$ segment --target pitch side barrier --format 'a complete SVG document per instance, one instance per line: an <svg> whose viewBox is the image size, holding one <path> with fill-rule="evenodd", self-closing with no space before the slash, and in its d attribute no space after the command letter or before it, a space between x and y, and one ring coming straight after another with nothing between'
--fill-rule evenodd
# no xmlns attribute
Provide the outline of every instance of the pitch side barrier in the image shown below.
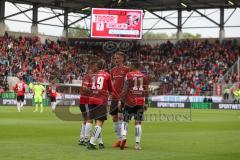
<svg viewBox="0 0 240 160"><path fill-rule="evenodd" d="M70 106L68 105L75 106L79 104L79 101L80 95L68 94L59 94L61 95L57 96L57 105L66 106ZM16 93L12 92L6 92L1 94L0 95L0 106L11 106L16 105L17 101L16 100ZM24 105L29 106L34 106L35 104L34 102L32 93L25 93L25 100ZM43 97L43 106L50 106L50 102L49 98L45 95Z"/></svg>
<svg viewBox="0 0 240 160"><path fill-rule="evenodd" d="M223 98L220 96L213 96L209 97L201 96L183 96L165 95L167 96L161 95L163 96L152 96L149 98L149 102L151 107L162 108L182 108L201 109L227 109L240 110L240 104L229 103L225 103L223 102Z"/></svg>
<svg viewBox="0 0 240 160"><path fill-rule="evenodd" d="M180 108L203 109L221 109L236 110L240 110L240 104L230 103L218 103L198 102L151 102L151 107L162 108Z"/></svg>
<svg viewBox="0 0 240 160"><path fill-rule="evenodd" d="M204 98L210 98L210 97L196 96L151 96L153 97L149 97L149 107L156 108L181 108L202 109L225 109L240 110L240 104L228 103L224 103L222 97L214 96L212 98L211 96L212 102L204 102ZM79 102L80 95L68 94L60 94L57 98L57 105L60 106L78 106ZM0 106L11 106L16 105L16 93L12 92L8 92L0 94ZM26 93L25 96L25 105L28 106L33 106L35 105L33 99L33 97L31 93ZM50 104L49 99L45 96L44 95L43 101L43 105L46 106L50 106Z"/></svg>

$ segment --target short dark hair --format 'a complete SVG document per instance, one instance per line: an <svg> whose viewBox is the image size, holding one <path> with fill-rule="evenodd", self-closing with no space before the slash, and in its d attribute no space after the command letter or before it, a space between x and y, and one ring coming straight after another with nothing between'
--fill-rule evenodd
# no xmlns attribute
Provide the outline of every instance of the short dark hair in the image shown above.
<svg viewBox="0 0 240 160"><path fill-rule="evenodd" d="M105 60L101 59L92 59L89 64L91 66L96 66L98 70L104 69L106 65L106 64Z"/></svg>
<svg viewBox="0 0 240 160"><path fill-rule="evenodd" d="M104 69L106 64L105 60L101 59L97 61L97 66L99 70L102 69Z"/></svg>

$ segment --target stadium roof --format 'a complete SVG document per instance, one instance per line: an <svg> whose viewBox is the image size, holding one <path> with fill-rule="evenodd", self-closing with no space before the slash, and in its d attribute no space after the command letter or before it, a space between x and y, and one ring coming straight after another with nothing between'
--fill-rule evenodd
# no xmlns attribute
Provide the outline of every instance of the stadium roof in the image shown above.
<svg viewBox="0 0 240 160"><path fill-rule="evenodd" d="M37 26L37 24L53 26L59 27L63 27L65 31L68 31L68 28L80 29L73 25L84 20L85 27L87 25L85 19L91 15L91 8L124 8L139 9L143 9L147 11L159 19L156 23L152 24L151 28L145 28L145 30L177 29L177 33L181 33L182 29L207 28L214 28L218 27L221 33L220 36L224 37L224 27L233 27L240 28L240 25L226 25L229 19L234 15L236 10L240 7L240 0L0 0L1 4L3 4L6 2L10 2L20 11L6 16L5 17L4 12L5 8L0 5L0 21L3 20L17 21L20 22L32 23L33 26ZM185 26L184 24L192 17L193 13L197 13L199 18L204 18L210 22L212 22L211 25L205 26ZM167 20L167 16L163 17L164 16L158 14L157 11L169 11L172 10L179 10L176 12L177 16L177 20L173 22L168 19ZM38 19L39 8L43 7L50 8L52 12L47 18L42 19ZM219 19L217 20L211 17L205 12L199 11L199 9L217 9L219 13ZM73 21L69 21L69 13L81 13L78 18ZM12 19L10 18L20 14L23 14L30 20L26 21L27 20ZM169 27L154 27L159 23L160 19L167 23ZM58 18L61 24L53 24L47 21L54 18ZM19 4L27 4L32 5L32 8L25 8L23 9L17 6ZM185 19L183 23L183 18L182 11L191 11L190 15L185 16ZM225 14L225 8L233 8L230 15ZM53 10L56 9L64 10L64 12L58 13ZM32 18L25 13L32 10ZM58 17L63 16L63 21ZM90 30L87 26L85 30Z"/></svg>
<svg viewBox="0 0 240 160"><path fill-rule="evenodd" d="M60 8L62 9L67 8L74 12L78 12L87 7L110 7L108 8L120 7L125 8L123 7L132 8L145 9L153 11L170 10L182 9L185 10L197 9L218 8L222 7L227 8L232 8L239 7L240 5L240 0L7 0L7 1L19 3L25 3L30 4L37 3L41 6L43 7Z"/></svg>

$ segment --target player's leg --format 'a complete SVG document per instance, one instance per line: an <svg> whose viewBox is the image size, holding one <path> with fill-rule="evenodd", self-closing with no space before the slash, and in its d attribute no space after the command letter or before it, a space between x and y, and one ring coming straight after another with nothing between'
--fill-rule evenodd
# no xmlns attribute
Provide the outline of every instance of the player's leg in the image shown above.
<svg viewBox="0 0 240 160"><path fill-rule="evenodd" d="M93 109L95 109L93 113L94 118L92 118L96 120L96 124L94 128L94 130L92 134L92 136L89 143L88 149L96 149L96 143L95 145L96 140L100 139L99 143L100 141L99 145L99 149L103 149L104 147L103 142L101 138L102 138L102 127L105 120L107 120L107 107L105 106L97 106Z"/></svg>
<svg viewBox="0 0 240 160"><path fill-rule="evenodd" d="M79 107L82 114L83 122L81 124L80 130L79 145L84 145L84 139L85 135L83 134L85 134L86 122L86 116L85 118L86 113L85 115L86 109L85 104L80 104Z"/></svg>
<svg viewBox="0 0 240 160"><path fill-rule="evenodd" d="M126 144L127 139L128 125L130 119L131 119L132 114L132 110L129 106L125 106L127 107L124 107L123 112L123 121L121 127L122 141L121 139L120 149L124 149Z"/></svg>
<svg viewBox="0 0 240 160"><path fill-rule="evenodd" d="M54 106L53 97L50 97L51 104L51 108L52 112L54 112L53 109Z"/></svg>
<svg viewBox="0 0 240 160"><path fill-rule="evenodd" d="M38 96L34 96L35 105L35 109L34 112L38 112L38 111L39 97Z"/></svg>
<svg viewBox="0 0 240 160"><path fill-rule="evenodd" d="M96 124L93 131L90 141L88 148L89 149L96 149L96 142L95 144L96 141L99 137L101 135L103 122L102 120L96 120Z"/></svg>
<svg viewBox="0 0 240 160"><path fill-rule="evenodd" d="M104 149L105 148L104 145L102 135L102 131L99 135L98 139L99 149Z"/></svg>
<svg viewBox="0 0 240 160"><path fill-rule="evenodd" d="M120 134L121 136L120 145L119 148L121 146L122 136L122 129L121 129L123 122L123 108L125 107L125 103L121 102L121 104L122 105L118 106L118 120L120 127ZM127 126L129 122L128 122L131 118L131 114L129 118L129 116L124 119L126 120L125 123L127 120ZM128 147L126 142L125 141L124 148L127 148ZM126 116L129 114L125 115L127 114L124 115Z"/></svg>
<svg viewBox="0 0 240 160"><path fill-rule="evenodd" d="M86 123L85 119L81 124L80 134L79 141L79 145L85 145L84 141L85 142L84 140L85 136L84 134L85 134Z"/></svg>
<svg viewBox="0 0 240 160"><path fill-rule="evenodd" d="M87 119L86 122L84 136L84 140L85 144L88 144L90 140L90 135L92 130L93 122L91 119Z"/></svg>
<svg viewBox="0 0 240 160"><path fill-rule="evenodd" d="M85 144L88 144L90 140L90 136L92 129L93 121L90 114L91 114L90 111L91 109L92 111L92 106L88 104L85 104L85 108L86 110L84 115L82 116L85 116L86 124L85 126L84 139Z"/></svg>
<svg viewBox="0 0 240 160"><path fill-rule="evenodd" d="M20 100L21 102L20 97L21 96L17 96L17 112L20 112L21 110L20 105Z"/></svg>
<svg viewBox="0 0 240 160"><path fill-rule="evenodd" d="M101 122L101 126L103 126L104 121L107 120L107 106L103 106L102 105L101 110L100 112L99 110L101 117L99 117L99 119L102 123ZM104 146L102 130L99 135L97 141L98 139L99 149L104 149L105 147Z"/></svg>
<svg viewBox="0 0 240 160"><path fill-rule="evenodd" d="M142 132L141 121L136 121L135 124L135 134L136 140L135 149L140 150L141 148L140 144Z"/></svg>
<svg viewBox="0 0 240 160"><path fill-rule="evenodd" d="M43 97L41 95L39 98L40 110L41 114L43 111L43 103L42 103L43 101Z"/></svg>
<svg viewBox="0 0 240 160"><path fill-rule="evenodd" d="M111 103L110 110L110 114L112 117L113 122L115 131L117 137L117 141L111 146L114 147L119 147L121 142L121 121L119 121L118 116L118 100L112 100Z"/></svg>
<svg viewBox="0 0 240 160"><path fill-rule="evenodd" d="M55 112L56 106L56 97L52 97L50 98L51 100L51 106L52 112Z"/></svg>
<svg viewBox="0 0 240 160"><path fill-rule="evenodd" d="M57 101L55 96L54 99L53 108L54 112L55 112L57 104Z"/></svg>
<svg viewBox="0 0 240 160"><path fill-rule="evenodd" d="M144 107L142 106L135 106L137 107L136 110L135 117L134 115L135 121L135 133L136 141L135 148L136 150L140 150L141 148L140 144L142 132L142 128L141 123L143 121Z"/></svg>
<svg viewBox="0 0 240 160"><path fill-rule="evenodd" d="M20 105L21 109L23 109L24 101L24 95L21 96Z"/></svg>

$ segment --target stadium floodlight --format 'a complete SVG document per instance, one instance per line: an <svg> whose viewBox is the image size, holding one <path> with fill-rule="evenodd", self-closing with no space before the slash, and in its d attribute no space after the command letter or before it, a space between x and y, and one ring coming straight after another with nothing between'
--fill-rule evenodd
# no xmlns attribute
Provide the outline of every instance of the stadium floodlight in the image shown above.
<svg viewBox="0 0 240 160"><path fill-rule="evenodd" d="M188 7L187 4L186 4L182 2L180 3L181 5L182 6L186 8Z"/></svg>
<svg viewBox="0 0 240 160"><path fill-rule="evenodd" d="M227 3L233 6L234 5L236 4L230 0L228 0Z"/></svg>
<svg viewBox="0 0 240 160"><path fill-rule="evenodd" d="M86 7L82 9L82 11L87 10L91 9L89 8L91 7Z"/></svg>
<svg viewBox="0 0 240 160"><path fill-rule="evenodd" d="M145 12L150 12L146 9L142 10Z"/></svg>

